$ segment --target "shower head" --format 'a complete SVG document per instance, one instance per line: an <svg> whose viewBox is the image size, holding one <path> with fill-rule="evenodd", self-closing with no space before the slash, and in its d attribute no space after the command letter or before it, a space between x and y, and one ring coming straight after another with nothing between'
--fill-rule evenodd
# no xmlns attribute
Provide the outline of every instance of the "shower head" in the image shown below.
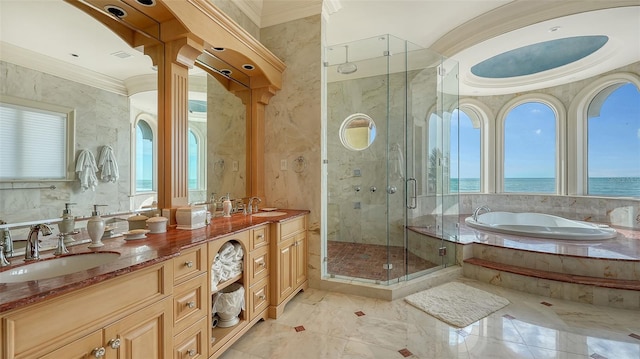
<svg viewBox="0 0 640 359"><path fill-rule="evenodd" d="M345 45L345 59L346 59L345 63L340 64L337 68L337 72L341 74L351 74L357 71L357 66L355 63L351 63L349 62L348 51L348 45Z"/></svg>

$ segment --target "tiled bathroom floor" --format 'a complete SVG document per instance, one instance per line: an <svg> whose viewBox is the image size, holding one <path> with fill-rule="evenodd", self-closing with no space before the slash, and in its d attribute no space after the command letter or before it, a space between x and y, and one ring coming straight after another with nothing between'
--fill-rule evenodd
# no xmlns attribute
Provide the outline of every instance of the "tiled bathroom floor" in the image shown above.
<svg viewBox="0 0 640 359"><path fill-rule="evenodd" d="M322 358L333 359L378 358L383 359L404 358L463 359L480 358L516 359L520 358L569 359L640 359L640 312L608 308L532 295L461 278L461 282L507 298L512 304L463 329L454 328L407 304L403 299L388 301L310 289L297 295L287 306L283 315L276 320L270 319L258 323L222 355L221 359L300 359Z"/></svg>
<svg viewBox="0 0 640 359"><path fill-rule="evenodd" d="M401 277L405 274L404 259L404 250L402 247L386 246L369 244L332 241L327 241L327 255L328 259L327 268L328 273L338 276L342 276L381 281L384 281ZM438 266L437 265L408 252L408 269L409 273L413 273L431 268ZM387 249L389 252L389 261L393 266L387 279L387 270L383 268L383 264L387 262Z"/></svg>

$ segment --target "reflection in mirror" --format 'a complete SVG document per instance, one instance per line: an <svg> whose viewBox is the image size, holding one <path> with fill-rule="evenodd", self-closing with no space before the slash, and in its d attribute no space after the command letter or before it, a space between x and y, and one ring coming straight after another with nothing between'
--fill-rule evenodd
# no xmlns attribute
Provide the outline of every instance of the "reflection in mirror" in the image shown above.
<svg viewBox="0 0 640 359"><path fill-rule="evenodd" d="M366 149L372 144L376 136L376 127L372 118L366 114L360 113L356 113L347 117L343 122L340 128L339 133L340 139L343 145L348 149L359 151Z"/></svg>
<svg viewBox="0 0 640 359"><path fill-rule="evenodd" d="M72 209L72 215L81 217L90 216L93 204L105 204L102 214L129 212L137 208L143 201L137 201L134 184L132 152L134 117L129 95L138 91L133 89L141 76L157 77L151 59L128 45L104 26L91 17L63 1L3 1L1 5L0 70L2 81L0 96L10 96L73 109L76 115L75 153L69 169L73 174L73 181L64 180L29 182L17 181L0 184L0 219L10 223L56 219L60 217L66 203L76 203ZM89 150L98 161L103 147L108 145L112 148L118 165L119 177L116 182L102 181L98 172L98 183L95 190L82 191L75 170L75 163L81 150ZM64 19L75 26L61 26L60 19ZM150 106L158 108L155 97ZM86 36L78 37L79 27ZM29 158L35 164L41 158ZM19 233L12 233L16 239L21 238ZM76 226L84 226L83 221Z"/></svg>
<svg viewBox="0 0 640 359"><path fill-rule="evenodd" d="M239 97L227 90L216 76L195 67L189 73L189 170L189 203L199 203L220 199L223 195L230 194L232 199L246 198L247 168L247 152L246 148L247 136L247 107Z"/></svg>

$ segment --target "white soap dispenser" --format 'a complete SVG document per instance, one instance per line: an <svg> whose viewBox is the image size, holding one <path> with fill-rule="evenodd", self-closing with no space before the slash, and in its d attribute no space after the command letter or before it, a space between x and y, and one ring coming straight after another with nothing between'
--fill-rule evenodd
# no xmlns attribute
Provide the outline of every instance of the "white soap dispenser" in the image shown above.
<svg viewBox="0 0 640 359"><path fill-rule="evenodd" d="M223 202L222 207L223 217L231 217L232 204L230 198L230 194L228 193L226 198Z"/></svg>
<svg viewBox="0 0 640 359"><path fill-rule="evenodd" d="M75 229L75 218L70 212L70 206L76 203L65 203L65 208L62 213L61 220L58 224L59 232L64 235L64 242L72 242L75 240L71 236Z"/></svg>
<svg viewBox="0 0 640 359"><path fill-rule="evenodd" d="M88 220L86 228L91 239L91 243L88 247L92 248L99 247L104 245L101 240L105 230L105 222L100 216L98 209L99 206L107 206L105 205L94 205L94 209L92 213L92 217Z"/></svg>

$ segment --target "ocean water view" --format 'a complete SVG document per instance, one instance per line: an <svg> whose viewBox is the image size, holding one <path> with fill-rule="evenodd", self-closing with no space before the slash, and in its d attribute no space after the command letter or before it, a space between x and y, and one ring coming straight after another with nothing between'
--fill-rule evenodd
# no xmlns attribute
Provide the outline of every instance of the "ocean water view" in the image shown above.
<svg viewBox="0 0 640 359"><path fill-rule="evenodd" d="M640 197L640 177L591 177L588 181L588 195L614 197ZM555 179L551 178L505 178L505 192L516 193L555 193ZM451 179L451 190L462 192L479 192L480 186L480 178L462 178L460 179Z"/></svg>

